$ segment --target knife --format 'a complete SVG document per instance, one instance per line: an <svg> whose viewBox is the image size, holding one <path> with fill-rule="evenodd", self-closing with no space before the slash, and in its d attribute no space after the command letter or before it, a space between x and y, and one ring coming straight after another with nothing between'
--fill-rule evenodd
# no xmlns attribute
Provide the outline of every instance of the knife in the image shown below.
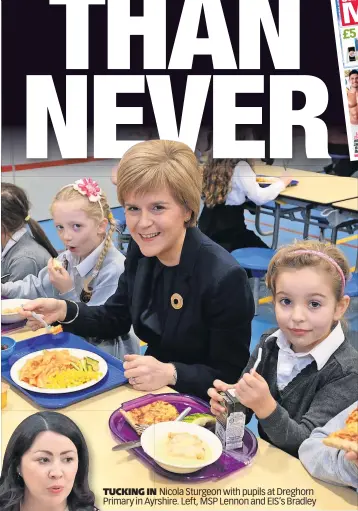
<svg viewBox="0 0 358 511"><path fill-rule="evenodd" d="M140 439L134 441L122 443L117 445L112 448L112 451L116 451L127 450L142 446L141 445L141 440ZM180 421L187 416L190 411L191 411L191 407L187 407L175 420L176 421Z"/></svg>

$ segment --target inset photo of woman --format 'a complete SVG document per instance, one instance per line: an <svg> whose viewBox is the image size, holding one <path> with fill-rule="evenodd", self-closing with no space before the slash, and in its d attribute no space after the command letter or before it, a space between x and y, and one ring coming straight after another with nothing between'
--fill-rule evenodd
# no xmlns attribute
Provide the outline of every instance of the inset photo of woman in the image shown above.
<svg viewBox="0 0 358 511"><path fill-rule="evenodd" d="M90 489L88 480L89 464L89 456L86 442L80 430L72 420L63 414L51 411L45 411L33 414L21 422L12 434L5 451L0 481L0 510L8 511L99 511L95 506L93 493Z"/></svg>

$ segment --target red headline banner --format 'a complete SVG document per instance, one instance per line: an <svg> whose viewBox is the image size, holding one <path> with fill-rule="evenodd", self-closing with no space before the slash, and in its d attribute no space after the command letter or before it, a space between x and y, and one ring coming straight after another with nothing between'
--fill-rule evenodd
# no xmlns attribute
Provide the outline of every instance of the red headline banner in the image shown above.
<svg viewBox="0 0 358 511"><path fill-rule="evenodd" d="M358 0L339 0L340 15L341 21L342 26L358 25Z"/></svg>

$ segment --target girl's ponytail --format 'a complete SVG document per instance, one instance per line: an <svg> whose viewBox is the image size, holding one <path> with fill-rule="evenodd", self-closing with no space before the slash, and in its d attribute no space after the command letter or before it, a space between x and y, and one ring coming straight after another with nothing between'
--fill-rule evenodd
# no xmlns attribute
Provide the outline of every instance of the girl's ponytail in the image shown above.
<svg viewBox="0 0 358 511"><path fill-rule="evenodd" d="M2 183L1 192L1 226L4 233L10 237L27 223L35 240L50 253L52 257L57 257L58 253L52 245L39 224L29 216L30 204L26 193L23 189L12 183Z"/></svg>
<svg viewBox="0 0 358 511"><path fill-rule="evenodd" d="M56 250L53 246L38 222L30 217L25 217L28 218L27 223L30 229L32 235L38 244L45 248L51 255L54 259L58 256L58 252Z"/></svg>

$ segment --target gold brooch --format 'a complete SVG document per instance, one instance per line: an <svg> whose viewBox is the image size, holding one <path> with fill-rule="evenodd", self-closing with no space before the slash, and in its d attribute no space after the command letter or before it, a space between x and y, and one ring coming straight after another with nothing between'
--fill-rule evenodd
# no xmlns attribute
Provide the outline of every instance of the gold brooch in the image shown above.
<svg viewBox="0 0 358 511"><path fill-rule="evenodd" d="M183 306L183 299L181 295L177 293L174 293L171 297L171 304L174 309L181 309Z"/></svg>

